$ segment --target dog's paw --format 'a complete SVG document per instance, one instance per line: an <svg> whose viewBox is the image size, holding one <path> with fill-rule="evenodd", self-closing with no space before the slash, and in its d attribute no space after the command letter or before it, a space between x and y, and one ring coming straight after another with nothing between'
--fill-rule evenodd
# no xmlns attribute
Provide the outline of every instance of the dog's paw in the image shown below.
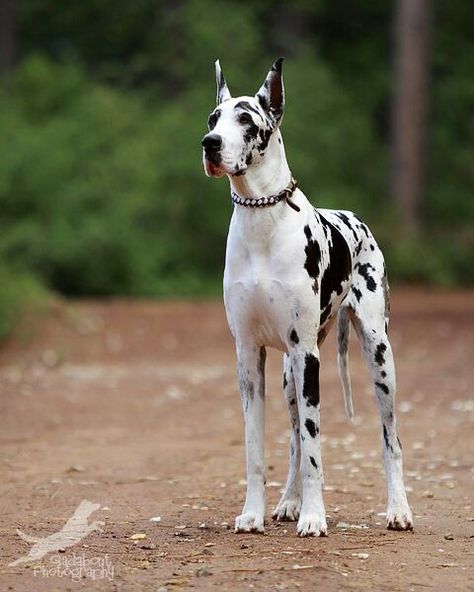
<svg viewBox="0 0 474 592"><path fill-rule="evenodd" d="M274 510L272 514L273 519L280 521L294 521L298 520L300 514L301 506L301 500L298 498L290 498L288 499L282 499L278 504Z"/></svg>
<svg viewBox="0 0 474 592"><path fill-rule="evenodd" d="M320 515L317 513L310 514L304 514L300 516L297 526L297 531L298 535L302 537L311 536L327 536L327 525L326 520L324 514Z"/></svg>
<svg viewBox="0 0 474 592"><path fill-rule="evenodd" d="M411 511L407 504L401 504L403 505L392 507L387 510L387 527L389 530L406 531L413 531L413 520Z"/></svg>
<svg viewBox="0 0 474 592"><path fill-rule="evenodd" d="M264 517L251 512L245 512L236 518L235 523L235 533L246 532L253 532L264 533Z"/></svg>

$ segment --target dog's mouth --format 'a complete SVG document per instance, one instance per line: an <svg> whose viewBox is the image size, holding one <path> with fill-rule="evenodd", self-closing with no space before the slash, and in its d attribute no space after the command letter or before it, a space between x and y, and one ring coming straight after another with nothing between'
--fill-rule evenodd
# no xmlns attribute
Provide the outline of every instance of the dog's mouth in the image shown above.
<svg viewBox="0 0 474 592"><path fill-rule="evenodd" d="M203 161L206 174L211 177L219 177L224 176L225 172L222 166L221 159L214 156L204 154Z"/></svg>

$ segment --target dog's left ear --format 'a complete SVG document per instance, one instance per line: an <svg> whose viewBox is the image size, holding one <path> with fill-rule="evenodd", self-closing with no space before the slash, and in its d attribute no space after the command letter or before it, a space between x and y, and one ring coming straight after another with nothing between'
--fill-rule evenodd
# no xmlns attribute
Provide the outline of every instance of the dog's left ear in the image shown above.
<svg viewBox="0 0 474 592"><path fill-rule="evenodd" d="M231 95L221 68L219 60L216 60L215 65L216 81L217 91L216 102L217 106L224 101L230 99Z"/></svg>
<svg viewBox="0 0 474 592"><path fill-rule="evenodd" d="M256 97L262 107L277 124L279 123L282 117L284 109L284 89L282 77L282 66L283 58L281 57L275 61L263 84L257 93Z"/></svg>

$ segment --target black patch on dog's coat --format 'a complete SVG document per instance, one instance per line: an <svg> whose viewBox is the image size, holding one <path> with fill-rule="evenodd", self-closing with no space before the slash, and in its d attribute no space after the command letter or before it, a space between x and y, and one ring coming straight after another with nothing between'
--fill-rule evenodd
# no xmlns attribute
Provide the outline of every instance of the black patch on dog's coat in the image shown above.
<svg viewBox="0 0 474 592"><path fill-rule="evenodd" d="M304 379L303 384L303 397L305 398L307 406L312 406L316 407L320 403L319 380L320 361L313 354L307 353L305 357Z"/></svg>
<svg viewBox="0 0 474 592"><path fill-rule="evenodd" d="M212 131L217 123L218 120L221 114L221 110L220 109L216 109L209 117L208 121L208 125L209 131Z"/></svg>
<svg viewBox="0 0 474 592"><path fill-rule="evenodd" d="M375 382L375 385L386 394L390 394L388 393L390 392L388 387L385 383Z"/></svg>
<svg viewBox="0 0 474 592"><path fill-rule="evenodd" d="M264 346L260 347L259 356L257 367L258 372L261 377L260 384L259 395L263 400L265 396L265 389L264 382L265 370L266 350Z"/></svg>
<svg viewBox="0 0 474 592"><path fill-rule="evenodd" d="M338 212L336 215L352 232L353 235L356 241L360 240L352 225L347 215L342 212Z"/></svg>
<svg viewBox="0 0 474 592"><path fill-rule="evenodd" d="M307 239L307 244L305 247L306 260L304 266L309 276L314 280L312 287L315 294L318 292L318 287L319 267L321 259L321 252L320 247L317 241L313 239L310 227L307 224L304 228L304 232Z"/></svg>
<svg viewBox="0 0 474 592"><path fill-rule="evenodd" d="M315 438L318 431L312 419L307 418L305 422L305 426L308 432L312 438Z"/></svg>
<svg viewBox="0 0 474 592"><path fill-rule="evenodd" d="M244 126L246 130L243 137L246 144L249 144L253 139L254 141L257 137L259 132L259 128L254 122L246 124Z"/></svg>
<svg viewBox="0 0 474 592"><path fill-rule="evenodd" d="M331 231L331 225L329 221L321 215L321 213L315 208L313 208L316 219L319 221L325 231L326 237L329 237L329 235Z"/></svg>
<svg viewBox="0 0 474 592"><path fill-rule="evenodd" d="M260 117L261 117L261 115L259 111L248 102L246 101L240 101L234 106L234 110L239 109L240 109L252 112L256 114Z"/></svg>
<svg viewBox="0 0 474 592"><path fill-rule="evenodd" d="M298 344L299 342L299 337L295 329L292 329L291 333L290 331L290 339L294 344Z"/></svg>
<svg viewBox="0 0 474 592"><path fill-rule="evenodd" d="M272 130L270 129L265 129L267 130L260 129L258 134L259 138L259 141L257 145L257 149L261 155L266 149L268 145L268 143L272 134Z"/></svg>
<svg viewBox="0 0 474 592"><path fill-rule="evenodd" d="M321 317L321 325L323 315L329 316L330 312L325 310L330 304L331 296L334 292L339 296L343 290L343 283L349 280L352 263L350 252L347 244L340 231L332 224L326 221L331 234L332 240L329 245L329 265L324 271L321 281L321 309L324 313ZM325 219L320 215L321 220Z"/></svg>
<svg viewBox="0 0 474 592"><path fill-rule="evenodd" d="M322 312L320 316L320 326L324 325L324 324L328 319L330 317L332 310L332 308L329 304Z"/></svg>
<svg viewBox="0 0 474 592"><path fill-rule="evenodd" d="M352 291L356 297L357 301L360 302L362 296L362 292L357 288L358 287L352 286Z"/></svg>
<svg viewBox="0 0 474 592"><path fill-rule="evenodd" d="M390 449L393 453L393 447L390 445L388 437L387 429L384 423L383 425L383 435L385 443L387 449Z"/></svg>
<svg viewBox="0 0 474 592"><path fill-rule="evenodd" d="M365 234L367 238L370 238L369 232L367 227L363 221L356 215L354 213L354 217L358 220L360 224L359 227Z"/></svg>
<svg viewBox="0 0 474 592"><path fill-rule="evenodd" d="M268 111L268 103L266 99L263 95L259 94L257 94L256 97L261 107L262 107L264 111ZM266 83L264 83L264 86L266 86Z"/></svg>
<svg viewBox="0 0 474 592"><path fill-rule="evenodd" d="M359 273L366 281L367 289L372 292L375 292L377 286L375 281L370 274L369 270L375 271L375 268L369 263L361 264L357 263L355 267L357 267Z"/></svg>
<svg viewBox="0 0 474 592"><path fill-rule="evenodd" d="M386 344L382 342L377 345L377 346L374 358L376 363L380 366L384 364L385 362L384 354L387 348Z"/></svg>

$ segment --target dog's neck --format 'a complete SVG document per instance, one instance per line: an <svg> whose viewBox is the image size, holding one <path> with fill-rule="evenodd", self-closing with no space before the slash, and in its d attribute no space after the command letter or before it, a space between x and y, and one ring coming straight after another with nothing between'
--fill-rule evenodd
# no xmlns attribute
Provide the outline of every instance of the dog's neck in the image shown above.
<svg viewBox="0 0 474 592"><path fill-rule="evenodd" d="M243 175L237 176L229 176L232 191L242 198L255 198L268 197L277 194L287 187L291 179L291 173L286 158L282 137L279 128L272 134L267 148L260 162L254 163L248 167Z"/></svg>

